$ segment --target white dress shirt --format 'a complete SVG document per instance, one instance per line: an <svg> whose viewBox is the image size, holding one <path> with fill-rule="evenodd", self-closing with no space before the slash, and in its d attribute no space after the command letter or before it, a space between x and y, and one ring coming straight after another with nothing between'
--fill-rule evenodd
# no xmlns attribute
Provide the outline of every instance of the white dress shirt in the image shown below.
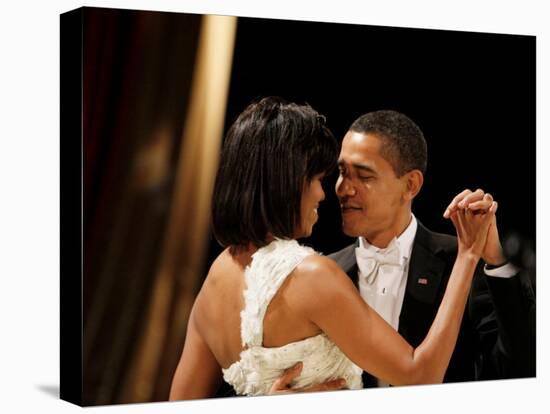
<svg viewBox="0 0 550 414"><path fill-rule="evenodd" d="M378 248L370 244L367 240L362 237L359 238L359 247L355 249L359 272L358 284L360 294L365 301L396 330L398 329L399 318L404 298L408 269L409 260L417 228L417 221L413 214L411 220L405 231L394 241L398 246L400 254L400 266L393 272L384 272L380 271L373 283L368 283L364 276L366 272L361 268L365 269L364 262L357 250L362 249L372 250L376 252L383 252L385 249Z"/></svg>

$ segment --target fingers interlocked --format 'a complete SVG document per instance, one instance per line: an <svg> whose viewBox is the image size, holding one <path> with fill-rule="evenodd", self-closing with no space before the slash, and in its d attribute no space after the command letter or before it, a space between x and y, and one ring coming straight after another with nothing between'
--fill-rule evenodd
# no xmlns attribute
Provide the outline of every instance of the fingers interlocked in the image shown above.
<svg viewBox="0 0 550 414"><path fill-rule="evenodd" d="M467 211L474 214L478 214L487 213L491 207L493 202L492 194L486 193L480 188L473 192L468 189L466 189L456 196L447 207L443 215L446 218L450 218L451 215L460 209Z"/></svg>

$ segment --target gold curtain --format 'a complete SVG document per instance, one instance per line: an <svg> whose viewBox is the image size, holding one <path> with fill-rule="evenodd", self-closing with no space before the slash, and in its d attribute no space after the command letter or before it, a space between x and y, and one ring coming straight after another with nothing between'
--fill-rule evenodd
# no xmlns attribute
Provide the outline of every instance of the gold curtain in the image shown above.
<svg viewBox="0 0 550 414"><path fill-rule="evenodd" d="M236 27L236 18L228 16L203 16L190 96L184 127L173 193L166 230L163 240L160 260L151 293L151 301L144 322L145 328L139 340L136 356L127 375L119 402L140 402L167 398L172 375L180 355L185 335L187 321L195 295L203 278L202 271L207 239L210 214L210 201L218 160L223 131Z"/></svg>

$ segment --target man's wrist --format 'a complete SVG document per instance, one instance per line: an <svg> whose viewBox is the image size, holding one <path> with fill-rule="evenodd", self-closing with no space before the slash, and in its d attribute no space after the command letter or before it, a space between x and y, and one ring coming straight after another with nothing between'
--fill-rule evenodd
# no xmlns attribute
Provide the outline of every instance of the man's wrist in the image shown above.
<svg viewBox="0 0 550 414"><path fill-rule="evenodd" d="M507 259L504 255L501 249L498 250L501 250L497 253L493 255L488 255L482 256L482 258L486 265L492 267L490 268L495 268L500 267L504 265L509 262L508 261Z"/></svg>
<svg viewBox="0 0 550 414"><path fill-rule="evenodd" d="M485 264L484 268L484 272L486 276L493 277L506 278L510 278L518 273L519 269L510 262L507 262L497 267L490 267L489 265Z"/></svg>
<svg viewBox="0 0 550 414"><path fill-rule="evenodd" d="M493 270L501 267L509 263L508 260L504 259L502 261L496 264L491 263L486 261L485 268L488 270Z"/></svg>

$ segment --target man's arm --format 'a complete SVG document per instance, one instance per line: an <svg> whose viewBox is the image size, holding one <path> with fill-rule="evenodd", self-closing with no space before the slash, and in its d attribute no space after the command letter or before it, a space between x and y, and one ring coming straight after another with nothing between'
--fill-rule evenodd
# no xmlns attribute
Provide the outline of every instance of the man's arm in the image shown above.
<svg viewBox="0 0 550 414"><path fill-rule="evenodd" d="M336 390L347 388L345 379L339 378L335 379L319 384L307 387L299 388L291 388L292 381L300 375L303 367L302 362L298 362L293 366L285 370L283 374L273 383L269 393L271 395L277 395L301 392L312 392Z"/></svg>
<svg viewBox="0 0 550 414"><path fill-rule="evenodd" d="M473 284L468 311L479 338L479 354L476 364L476 379L494 379L528 377L535 376L535 298L528 276L523 273L519 273L509 278L501 278L477 273Z"/></svg>
<svg viewBox="0 0 550 414"><path fill-rule="evenodd" d="M492 379L526 377L535 376L535 297L529 276L524 272L517 271L510 274L505 256L500 241L497 224L495 216L491 224L482 258L492 270L489 271L478 269L472 285L468 310L479 339L479 351L476 362L476 379ZM466 190L455 197L445 212L445 217L457 208L468 208L474 210L482 210L493 198L479 189L474 192Z"/></svg>

